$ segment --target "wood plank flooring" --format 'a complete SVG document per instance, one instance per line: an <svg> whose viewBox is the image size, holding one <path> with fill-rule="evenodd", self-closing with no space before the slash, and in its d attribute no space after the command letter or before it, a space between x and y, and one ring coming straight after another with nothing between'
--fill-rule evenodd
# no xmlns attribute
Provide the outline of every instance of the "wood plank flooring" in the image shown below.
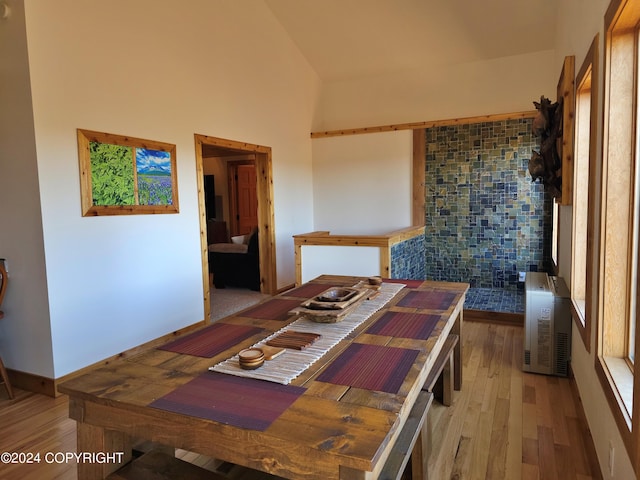
<svg viewBox="0 0 640 480"><path fill-rule="evenodd" d="M583 410L570 379L526 373L521 370L522 359L523 327L474 322L465 322L463 329L463 389L454 394L454 404L448 408L436 403L432 406L427 426L431 438L442 438L439 442L431 441L432 456L427 461L431 478L472 479L575 480L602 479L591 436L583 416ZM450 471L448 478L444 473Z"/></svg>
<svg viewBox="0 0 640 480"><path fill-rule="evenodd" d="M424 461L428 464L431 479L445 479L443 472L450 471L449 479L542 480L578 480L601 479L590 433L581 415L582 408L569 379L524 373L521 368L523 327L466 321L463 328L463 355L464 375L462 392L455 392L453 406L445 407L434 402L426 426L432 434L425 440L432 451L432 456ZM55 399L18 390L15 400L8 400L4 387L0 385L0 452L41 452L42 462L24 465L0 463L0 478L6 480L77 479L75 462L47 463L43 458L46 452L76 452L76 423L68 419L68 400L63 396ZM206 467L219 467L218 463L195 454L179 452L181 458ZM230 471L229 478L242 478L242 474Z"/></svg>

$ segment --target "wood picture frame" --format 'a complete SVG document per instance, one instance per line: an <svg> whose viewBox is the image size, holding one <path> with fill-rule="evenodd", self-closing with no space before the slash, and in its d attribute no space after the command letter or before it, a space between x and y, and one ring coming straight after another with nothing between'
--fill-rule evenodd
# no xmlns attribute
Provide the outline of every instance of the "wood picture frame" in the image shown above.
<svg viewBox="0 0 640 480"><path fill-rule="evenodd" d="M179 213L178 199L176 159L176 146L167 143L87 130L77 129L80 171L82 216Z"/></svg>

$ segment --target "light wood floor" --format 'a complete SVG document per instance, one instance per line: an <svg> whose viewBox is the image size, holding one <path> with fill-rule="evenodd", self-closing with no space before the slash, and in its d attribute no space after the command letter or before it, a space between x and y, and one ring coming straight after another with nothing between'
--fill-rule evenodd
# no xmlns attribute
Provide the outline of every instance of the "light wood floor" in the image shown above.
<svg viewBox="0 0 640 480"><path fill-rule="evenodd" d="M454 404L449 408L433 403L427 423L430 430L438 433L438 441L430 442L433 454L429 461L431 479L442 480L441 471L452 470L451 479L542 480L584 480L601 478L590 434L581 416L582 409L568 379L523 373L521 368L523 328L467 321L463 328L463 363L464 367L463 390L454 394ZM8 400L5 389L0 385L0 452L40 452L42 457L47 452L76 452L75 423L67 418L67 397L51 398L18 390L15 400ZM0 464L0 479L7 480L76 479L75 463L50 464L43 461L39 464L23 465ZM181 453L183 458L205 466L209 461L194 454ZM446 434L457 430L462 432L459 438Z"/></svg>

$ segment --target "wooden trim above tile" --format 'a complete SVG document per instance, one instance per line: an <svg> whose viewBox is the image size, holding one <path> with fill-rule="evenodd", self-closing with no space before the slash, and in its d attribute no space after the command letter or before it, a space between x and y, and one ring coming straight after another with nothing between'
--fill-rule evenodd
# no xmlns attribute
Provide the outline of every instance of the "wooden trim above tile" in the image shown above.
<svg viewBox="0 0 640 480"><path fill-rule="evenodd" d="M458 125L509 120L516 119L533 118L537 115L537 110L499 114L494 114L477 116L442 120L428 121L390 125L337 130L315 132L311 132L311 138L319 138L337 136L355 135L360 134L386 132L402 130L412 130L451 125Z"/></svg>

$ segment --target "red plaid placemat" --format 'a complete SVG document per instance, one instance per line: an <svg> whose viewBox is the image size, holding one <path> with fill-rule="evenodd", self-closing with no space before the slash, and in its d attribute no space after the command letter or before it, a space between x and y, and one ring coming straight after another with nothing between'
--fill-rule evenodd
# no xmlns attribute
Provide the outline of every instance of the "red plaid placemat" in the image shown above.
<svg viewBox="0 0 640 480"><path fill-rule="evenodd" d="M293 296L308 299L312 298L316 296L335 285L309 283L293 289L284 293L283 295L288 296Z"/></svg>
<svg viewBox="0 0 640 480"><path fill-rule="evenodd" d="M398 301L397 306L412 308L416 308L438 310L447 310L455 299L457 294L449 291L435 290L430 291L409 291L404 297Z"/></svg>
<svg viewBox="0 0 640 480"><path fill-rule="evenodd" d="M210 358L222 352L244 340L263 331L261 328L248 326L227 324L223 323L216 323L186 336L170 342L158 348L172 352Z"/></svg>
<svg viewBox="0 0 640 480"><path fill-rule="evenodd" d="M287 313L300 305L300 301L284 299L274 298L242 312L241 312L236 315L252 318L274 320L286 320L291 316Z"/></svg>
<svg viewBox="0 0 640 480"><path fill-rule="evenodd" d="M420 339L427 340L441 317L442 316L433 314L425 314L398 312L388 311L381 316L365 333L402 338Z"/></svg>
<svg viewBox="0 0 640 480"><path fill-rule="evenodd" d="M264 431L306 390L302 387L292 386L216 373L204 373L166 395L152 402L149 406L167 411L210 420L243 428Z"/></svg>
<svg viewBox="0 0 640 480"><path fill-rule="evenodd" d="M401 348L353 343L321 373L317 380L320 381L370 390L396 394L420 351Z"/></svg>

